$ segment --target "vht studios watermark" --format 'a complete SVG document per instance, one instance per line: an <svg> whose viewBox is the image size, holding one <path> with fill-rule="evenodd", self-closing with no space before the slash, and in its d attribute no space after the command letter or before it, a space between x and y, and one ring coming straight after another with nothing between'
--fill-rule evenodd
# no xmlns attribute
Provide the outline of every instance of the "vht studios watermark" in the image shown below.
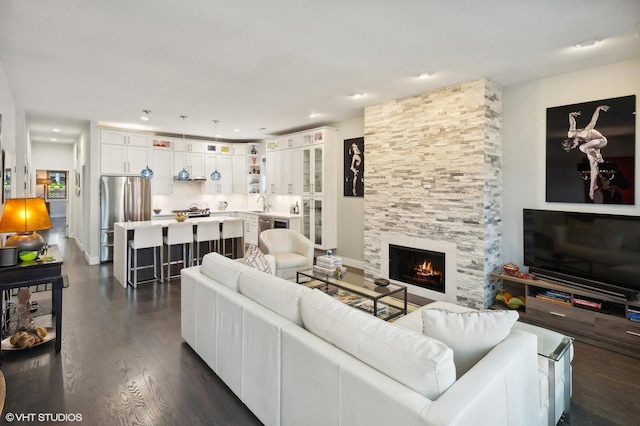
<svg viewBox="0 0 640 426"><path fill-rule="evenodd" d="M11 423L14 422L32 422L36 421L41 422L82 422L82 414L78 413L13 413L9 412L4 415L6 421Z"/></svg>

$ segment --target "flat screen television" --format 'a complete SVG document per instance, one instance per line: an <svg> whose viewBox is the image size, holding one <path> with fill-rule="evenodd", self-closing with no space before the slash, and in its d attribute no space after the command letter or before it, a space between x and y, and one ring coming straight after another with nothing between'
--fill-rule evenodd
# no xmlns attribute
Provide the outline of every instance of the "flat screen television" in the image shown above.
<svg viewBox="0 0 640 426"><path fill-rule="evenodd" d="M627 300L638 300L640 296L640 217L617 215L524 209L523 214L524 246L524 263L537 277L593 290L610 296Z"/></svg>

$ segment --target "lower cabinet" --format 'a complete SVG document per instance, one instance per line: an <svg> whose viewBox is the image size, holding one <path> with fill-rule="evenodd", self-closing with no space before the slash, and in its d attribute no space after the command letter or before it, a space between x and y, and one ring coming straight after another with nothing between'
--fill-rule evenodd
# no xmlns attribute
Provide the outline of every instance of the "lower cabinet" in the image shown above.
<svg viewBox="0 0 640 426"><path fill-rule="evenodd" d="M572 336L579 340L614 351L640 358L640 323L628 319L635 312L640 312L640 301L625 301L597 291L536 279L527 279L497 273L491 275L501 280L501 290L514 296L525 299L525 305L518 309L522 321L554 330ZM505 305L497 301L491 308L504 309Z"/></svg>
<svg viewBox="0 0 640 426"><path fill-rule="evenodd" d="M244 239L245 245L258 245L259 241L258 220L258 215L245 213L238 213L236 217L243 219L244 225Z"/></svg>

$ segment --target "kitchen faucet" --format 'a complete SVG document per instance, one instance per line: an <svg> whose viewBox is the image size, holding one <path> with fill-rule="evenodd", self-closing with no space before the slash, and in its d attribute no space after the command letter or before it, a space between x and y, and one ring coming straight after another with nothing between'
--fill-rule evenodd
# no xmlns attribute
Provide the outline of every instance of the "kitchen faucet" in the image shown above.
<svg viewBox="0 0 640 426"><path fill-rule="evenodd" d="M263 212L266 212L267 210L267 206L265 197L261 195L257 198L257 202L258 204L261 198L263 202Z"/></svg>

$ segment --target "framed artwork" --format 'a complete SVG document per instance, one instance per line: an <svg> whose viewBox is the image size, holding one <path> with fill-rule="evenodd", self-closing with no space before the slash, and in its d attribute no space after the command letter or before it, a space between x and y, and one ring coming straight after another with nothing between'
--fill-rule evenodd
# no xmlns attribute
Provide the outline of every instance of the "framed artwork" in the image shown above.
<svg viewBox="0 0 640 426"><path fill-rule="evenodd" d="M349 139L344 140L344 196L364 197L364 167L365 163L364 146L364 137Z"/></svg>
<svg viewBox="0 0 640 426"><path fill-rule="evenodd" d="M635 205L635 146L636 96L632 95L549 108L546 114L546 202L552 202Z"/></svg>

